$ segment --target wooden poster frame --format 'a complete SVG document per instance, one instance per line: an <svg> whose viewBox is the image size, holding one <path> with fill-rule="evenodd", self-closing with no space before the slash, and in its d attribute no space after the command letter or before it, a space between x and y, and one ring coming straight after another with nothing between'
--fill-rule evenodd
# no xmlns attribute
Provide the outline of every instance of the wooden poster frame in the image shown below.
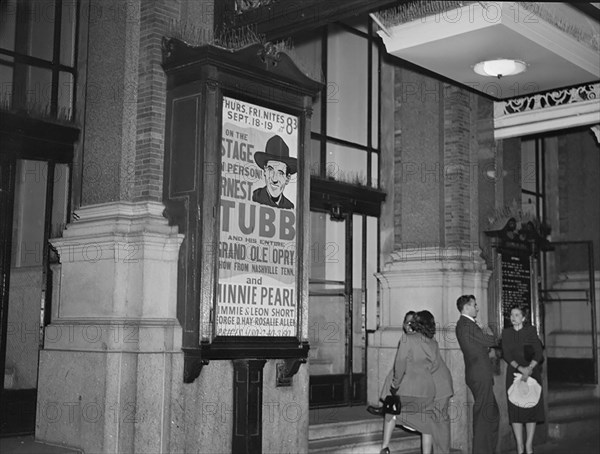
<svg viewBox="0 0 600 454"><path fill-rule="evenodd" d="M183 328L184 382L191 382L199 375L202 367L211 360L230 359L284 359L286 374L295 373L300 363L305 362L308 355L308 287L310 175L309 168L310 122L313 99L322 88L322 84L306 76L285 53L277 52L271 44L257 44L233 51L209 45L194 47L175 39L164 39L163 44L163 67L167 75L167 115L165 145L165 172L164 191L165 215L185 236L180 252L178 271L178 318ZM222 121L224 96L298 117L296 233L297 264L296 269L297 319L295 335L282 337L262 336L217 336L215 319L218 282L222 156Z"/></svg>

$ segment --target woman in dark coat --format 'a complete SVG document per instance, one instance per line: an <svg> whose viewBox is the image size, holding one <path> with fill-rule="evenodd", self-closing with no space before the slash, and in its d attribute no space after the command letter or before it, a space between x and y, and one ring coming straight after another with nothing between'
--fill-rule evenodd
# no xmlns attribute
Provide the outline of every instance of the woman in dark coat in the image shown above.
<svg viewBox="0 0 600 454"><path fill-rule="evenodd" d="M395 360L391 388L391 394L400 394L401 410L399 415L393 416L389 414L385 414L384 433L381 454L386 454L390 452L388 446L391 434L391 429L397 424L416 431L421 432L422 448L422 453L431 454L434 442L437 446L443 446L450 441L445 435L446 424L450 421L435 416L435 400L443 411L452 392L451 375L444 373L447 369L441 358L437 341L433 338L435 334L435 321L433 315L427 310L418 312L411 325L414 331L403 336L399 344ZM436 392L436 379L439 383L439 396ZM440 373L440 366L445 369ZM395 425L391 420L395 419Z"/></svg>
<svg viewBox="0 0 600 454"><path fill-rule="evenodd" d="M528 377L533 377L541 386L542 380L540 366L543 359L542 344L537 334L536 328L527 322L528 313L527 309L517 306L511 309L510 319L512 326L503 330L502 339L503 358L508 364L506 375L506 387L507 393L515 378L514 373L521 374L521 380L527 381ZM544 422L544 412L543 395L535 405L527 408L518 407L507 398L509 421L513 429L519 453L533 453L533 440L537 422ZM526 428L526 441L523 443L523 424Z"/></svg>

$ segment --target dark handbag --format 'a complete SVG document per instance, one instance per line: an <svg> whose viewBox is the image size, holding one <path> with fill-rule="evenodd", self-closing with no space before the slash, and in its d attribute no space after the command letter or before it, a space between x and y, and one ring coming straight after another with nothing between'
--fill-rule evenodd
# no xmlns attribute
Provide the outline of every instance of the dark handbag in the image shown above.
<svg viewBox="0 0 600 454"><path fill-rule="evenodd" d="M399 415L401 411L401 405L400 396L393 394L389 394L384 399L380 399L383 404L383 413L386 414Z"/></svg>

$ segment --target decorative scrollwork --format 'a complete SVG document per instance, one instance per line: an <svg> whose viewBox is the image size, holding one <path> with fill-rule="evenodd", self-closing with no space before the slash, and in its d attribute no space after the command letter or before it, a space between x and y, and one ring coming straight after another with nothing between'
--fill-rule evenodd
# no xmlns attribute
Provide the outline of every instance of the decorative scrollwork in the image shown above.
<svg viewBox="0 0 600 454"><path fill-rule="evenodd" d="M261 60L265 64L267 68L277 66L277 65L281 59L280 53L275 45L271 42L267 42L258 52L258 55Z"/></svg>
<svg viewBox="0 0 600 454"><path fill-rule="evenodd" d="M278 363L276 367L276 387L287 387L292 386L293 377L298 371L301 364L305 364L307 362L306 358L287 358L289 359L284 359L282 363Z"/></svg>
<svg viewBox="0 0 600 454"><path fill-rule="evenodd" d="M262 6L266 6L276 2L273 0L235 0L235 8L237 13L240 14L256 9Z"/></svg>
<svg viewBox="0 0 600 454"><path fill-rule="evenodd" d="M600 84L588 84L561 90L556 90L544 93L512 99L504 102L503 114L507 115L557 106L593 100L600 98Z"/></svg>

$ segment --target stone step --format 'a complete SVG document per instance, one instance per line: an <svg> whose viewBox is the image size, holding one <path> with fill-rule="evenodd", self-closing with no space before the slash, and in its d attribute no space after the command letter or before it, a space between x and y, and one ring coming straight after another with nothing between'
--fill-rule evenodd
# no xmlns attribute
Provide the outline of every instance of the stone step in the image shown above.
<svg viewBox="0 0 600 454"><path fill-rule="evenodd" d="M598 433L598 427L600 427L600 415L593 417L575 417L552 421L548 423L548 434L550 438L555 440L568 439L576 439Z"/></svg>
<svg viewBox="0 0 600 454"><path fill-rule="evenodd" d="M548 412L547 419L549 437L553 439L576 438L598 432L598 427L600 423L600 398L595 395L595 385L565 385L563 386L549 389L548 394Z"/></svg>
<svg viewBox="0 0 600 454"><path fill-rule="evenodd" d="M378 454L381 448L382 432L381 427L379 431L370 433L362 433L338 437L325 438L317 440L309 440L309 453L314 454L318 453L341 454ZM399 428L395 428L389 445L391 452L405 454L420 453L420 435L406 432Z"/></svg>
<svg viewBox="0 0 600 454"><path fill-rule="evenodd" d="M600 399L596 398L591 398L584 401L574 401L570 404L566 402L552 403L548 405L548 421L552 422L581 418L596 418L600 417Z"/></svg>
<svg viewBox="0 0 600 454"><path fill-rule="evenodd" d="M561 404L571 404L574 402L580 402L595 398L595 392L596 386L594 385L564 384L559 387L548 389L548 405Z"/></svg>
<svg viewBox="0 0 600 454"><path fill-rule="evenodd" d="M310 425L309 428L309 441L313 441L339 437L344 437L356 435L368 434L382 430L383 418L371 418L348 421L343 421Z"/></svg>
<svg viewBox="0 0 600 454"><path fill-rule="evenodd" d="M383 419L367 419L315 425L309 426L309 453L314 454L320 453L341 454L378 454L381 448ZM416 454L421 452L421 441L420 434L406 431L398 425L392 435L389 447L392 453L409 454ZM461 452L452 450L452 452Z"/></svg>

